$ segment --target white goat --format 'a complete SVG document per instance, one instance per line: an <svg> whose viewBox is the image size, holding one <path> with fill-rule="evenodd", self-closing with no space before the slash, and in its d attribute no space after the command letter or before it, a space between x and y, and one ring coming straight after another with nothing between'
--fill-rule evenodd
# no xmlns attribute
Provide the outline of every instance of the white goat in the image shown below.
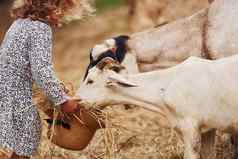
<svg viewBox="0 0 238 159"><path fill-rule="evenodd" d="M88 76L79 89L77 95L85 102L102 106L118 104L133 104L154 111L167 118L173 128L175 128L183 137L185 145L185 150L184 159L200 159L201 133L213 128L224 131L236 130L238 121L238 83L237 85L238 77L238 55L234 56L214 61L206 60L195 57L191 57L182 63L174 67L168 69L124 76L117 73L110 69L122 68L109 58L106 58L99 63L94 68L90 69Z"/></svg>
<svg viewBox="0 0 238 159"><path fill-rule="evenodd" d="M147 30L143 32L132 34L127 43L128 51L123 62L124 65L129 71L136 72L136 70L143 72L171 67L180 63L191 56L196 56L208 59L217 59L237 54L238 46L238 22L234 21L234 19L238 19L238 0L215 0L208 8L200 11L189 17L177 20L161 27ZM102 45L109 48L115 47L112 40L106 40ZM100 50L96 49L95 51L97 55L100 54Z"/></svg>

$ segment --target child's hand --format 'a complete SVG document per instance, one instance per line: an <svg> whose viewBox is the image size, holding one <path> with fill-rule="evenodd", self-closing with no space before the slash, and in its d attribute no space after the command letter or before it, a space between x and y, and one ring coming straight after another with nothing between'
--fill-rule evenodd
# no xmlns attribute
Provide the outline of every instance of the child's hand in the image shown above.
<svg viewBox="0 0 238 159"><path fill-rule="evenodd" d="M63 111L65 113L75 113L78 109L79 111L79 106L78 102L81 100L78 99L71 99L65 102L66 103L61 104L60 108L62 112Z"/></svg>

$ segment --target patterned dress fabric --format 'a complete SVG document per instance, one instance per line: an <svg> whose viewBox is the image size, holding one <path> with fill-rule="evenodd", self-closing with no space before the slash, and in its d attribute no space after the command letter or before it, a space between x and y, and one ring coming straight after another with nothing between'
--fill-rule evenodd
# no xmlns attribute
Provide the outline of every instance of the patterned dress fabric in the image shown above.
<svg viewBox="0 0 238 159"><path fill-rule="evenodd" d="M40 141L41 133L41 125L40 118L35 105L33 104L32 95L32 86L34 81L56 105L63 104L68 98L62 89L59 81L54 74L52 63L52 32L50 26L40 21L34 21L28 18L25 19L17 19L11 26L7 32L0 48L0 127L0 147L12 150L22 156L32 156L36 151Z"/></svg>

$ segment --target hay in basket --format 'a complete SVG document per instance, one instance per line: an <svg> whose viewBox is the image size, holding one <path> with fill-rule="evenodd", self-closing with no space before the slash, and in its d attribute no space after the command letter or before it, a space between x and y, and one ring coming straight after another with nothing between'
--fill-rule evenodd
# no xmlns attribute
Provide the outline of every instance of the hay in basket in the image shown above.
<svg viewBox="0 0 238 159"><path fill-rule="evenodd" d="M63 148L71 150L81 150L85 148L89 143L93 137L97 129L104 128L104 117L101 111L91 108L87 109L82 105L79 106L79 111L72 114L66 114L60 111L60 109L56 109L53 105L43 94L40 90L34 87L34 98L37 104L39 109L43 111L48 117L46 120L49 125L48 130L48 138L55 144ZM68 95L73 96L74 92L74 88L69 85L67 89L64 84L62 86Z"/></svg>

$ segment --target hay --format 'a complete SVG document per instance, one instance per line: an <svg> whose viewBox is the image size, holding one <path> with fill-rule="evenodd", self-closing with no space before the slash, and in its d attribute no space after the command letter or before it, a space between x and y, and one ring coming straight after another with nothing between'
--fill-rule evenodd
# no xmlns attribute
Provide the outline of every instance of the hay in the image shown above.
<svg viewBox="0 0 238 159"><path fill-rule="evenodd" d="M107 138L104 140L109 140L105 145L105 147L109 152L106 151L104 158L107 159L125 158L129 158L128 156L133 159L146 157L147 158L175 159L182 158L183 154L183 143L176 133L176 132L171 129L161 128L162 126L156 122L155 117L159 121L160 119L157 115L150 112L147 112L141 109L135 108L126 112L120 105L118 108L108 109L103 112L107 113L106 122L107 127L103 135ZM152 121L146 121L149 117ZM168 140L163 140L166 138Z"/></svg>

